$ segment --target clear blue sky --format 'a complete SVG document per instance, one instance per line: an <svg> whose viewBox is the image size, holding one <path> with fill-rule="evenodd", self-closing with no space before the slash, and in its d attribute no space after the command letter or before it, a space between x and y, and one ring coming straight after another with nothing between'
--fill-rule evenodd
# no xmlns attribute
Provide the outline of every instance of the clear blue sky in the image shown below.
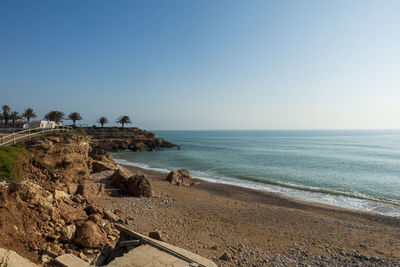
<svg viewBox="0 0 400 267"><path fill-rule="evenodd" d="M103 115L114 121L119 114L129 114L137 126L147 129L368 129L376 128L400 129L400 1L369 1L365 0L343 1L302 0L290 1L245 0L117 1L87 0L83 1L1 0L0 5L0 105L7 104L19 112L30 105L41 116L53 109L65 112L78 111L84 118L83 123L93 124L99 116Z"/></svg>

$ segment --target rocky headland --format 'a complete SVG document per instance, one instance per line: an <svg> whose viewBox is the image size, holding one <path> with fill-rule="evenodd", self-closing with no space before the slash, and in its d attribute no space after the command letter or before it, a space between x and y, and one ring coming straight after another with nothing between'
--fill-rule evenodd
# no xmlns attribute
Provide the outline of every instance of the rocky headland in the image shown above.
<svg viewBox="0 0 400 267"><path fill-rule="evenodd" d="M167 141L162 138L156 137L155 133L146 131L138 128L127 128L109 127L105 128L93 127L85 127L87 128L82 128L87 135L91 136L91 142L93 147L102 149L111 152L124 151L128 150L137 152L146 151L150 151L157 150L163 148L170 148L179 149L180 147Z"/></svg>

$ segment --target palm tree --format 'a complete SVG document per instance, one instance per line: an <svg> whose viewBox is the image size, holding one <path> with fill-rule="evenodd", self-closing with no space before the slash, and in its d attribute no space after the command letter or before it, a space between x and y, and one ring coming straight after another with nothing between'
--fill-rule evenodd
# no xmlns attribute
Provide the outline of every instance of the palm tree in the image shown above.
<svg viewBox="0 0 400 267"><path fill-rule="evenodd" d="M27 122L28 120L28 124L30 127L29 123L31 118L36 118L37 116L33 110L32 108L28 108L22 113L22 117L26 118Z"/></svg>
<svg viewBox="0 0 400 267"><path fill-rule="evenodd" d="M73 112L68 115L68 119L73 121L73 126L76 127L76 121L81 120L82 120L82 118L80 114L76 112Z"/></svg>
<svg viewBox="0 0 400 267"><path fill-rule="evenodd" d="M63 121L64 117L64 113L60 111L50 111L50 112L46 114L44 118L49 121L53 121L57 123L57 124Z"/></svg>
<svg viewBox="0 0 400 267"><path fill-rule="evenodd" d="M108 119L105 117L103 116L99 118L97 122L102 125L100 126L103 127L104 127L104 124L108 123Z"/></svg>
<svg viewBox="0 0 400 267"><path fill-rule="evenodd" d="M13 124L13 128L15 128L15 124L16 120L18 120L22 118L17 111L13 111L10 115L10 119L11 119Z"/></svg>
<svg viewBox="0 0 400 267"><path fill-rule="evenodd" d="M7 127L9 119L10 119L10 114L9 114L11 110L11 108L7 105L3 105L2 108L3 112L3 116L2 117L4 121L5 127Z"/></svg>
<svg viewBox="0 0 400 267"><path fill-rule="evenodd" d="M116 120L116 123L118 123L122 124L122 127L123 129L125 124L129 124L132 123L130 117L125 115L121 116Z"/></svg>

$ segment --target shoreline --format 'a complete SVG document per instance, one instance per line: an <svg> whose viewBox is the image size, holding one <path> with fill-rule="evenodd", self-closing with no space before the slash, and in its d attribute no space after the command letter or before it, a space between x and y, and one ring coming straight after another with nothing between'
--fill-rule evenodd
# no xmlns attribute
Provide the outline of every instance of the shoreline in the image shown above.
<svg viewBox="0 0 400 267"><path fill-rule="evenodd" d="M386 215L371 211L365 211L347 208L323 203L301 200L286 196L278 193L255 189L232 184L213 182L194 177L198 184L191 186L195 189L204 191L213 194L230 198L233 200L251 201L256 203L281 206L287 208L293 208L305 210L318 210L322 211L347 214L376 220L386 219L400 225L400 218L392 216ZM166 176L166 173L160 171L129 165L117 163L119 165L127 169L136 173L142 173L151 177L155 177Z"/></svg>
<svg viewBox="0 0 400 267"><path fill-rule="evenodd" d="M282 198L290 201L302 203L306 205L310 205L330 207L334 209L342 209L355 212L368 213L385 216L392 218L400 219L400 212L394 213L394 211L400 210L400 205L383 200L352 196L343 194L331 194L328 192L321 192L310 190L304 190L300 188L288 187L280 185L270 185L288 191L284 192L261 186L254 186L232 182L224 181L218 181L214 179L197 177L193 174L197 180L215 185L230 186L235 187L238 189L244 189L256 193L264 193L268 195L272 195L278 198ZM170 170L149 167L145 164L135 163L113 158L119 165L141 169L145 171L155 172L161 174L167 174ZM326 195L345 198L341 200L345 204L345 200L356 201L360 201L358 205L366 204L370 208L358 209L353 205L349 205L345 206L339 202L336 206L335 203L326 203L319 200ZM321 198L315 198L315 200L300 196L300 194L305 192L315 196L319 194ZM385 209L389 208L392 210L386 212L372 209L375 208ZM382 204L386 206L383 208ZM145 167L140 165L146 165ZM298 198L295 198L297 194Z"/></svg>
<svg viewBox="0 0 400 267"><path fill-rule="evenodd" d="M168 243L188 250L214 261L220 266L263 266L276 265L280 266L295 265L341 266L345 265L386 266L400 264L400 219L369 212L356 211L328 205L297 200L271 193L230 185L212 183L200 180L198 184L187 187L174 185L165 180L167 174L128 165L121 165L123 169L132 174L143 174L149 179L156 196L152 198L134 198L118 194L98 198L96 202L105 208L119 213L122 219L130 219L129 229L146 235L155 231L159 232ZM219 259L225 252L232 256L228 261Z"/></svg>

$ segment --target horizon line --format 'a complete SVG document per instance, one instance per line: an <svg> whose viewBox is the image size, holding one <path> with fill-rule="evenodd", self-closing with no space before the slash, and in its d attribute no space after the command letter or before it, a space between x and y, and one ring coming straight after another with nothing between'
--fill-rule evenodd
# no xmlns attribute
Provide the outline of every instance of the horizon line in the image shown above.
<svg viewBox="0 0 400 267"><path fill-rule="evenodd" d="M298 129L149 129L149 131L399 131L400 129L400 128L390 128L392 129L384 128L359 128L355 129L347 128L340 128L318 129L319 128L311 129L313 128L309 129L300 128Z"/></svg>

